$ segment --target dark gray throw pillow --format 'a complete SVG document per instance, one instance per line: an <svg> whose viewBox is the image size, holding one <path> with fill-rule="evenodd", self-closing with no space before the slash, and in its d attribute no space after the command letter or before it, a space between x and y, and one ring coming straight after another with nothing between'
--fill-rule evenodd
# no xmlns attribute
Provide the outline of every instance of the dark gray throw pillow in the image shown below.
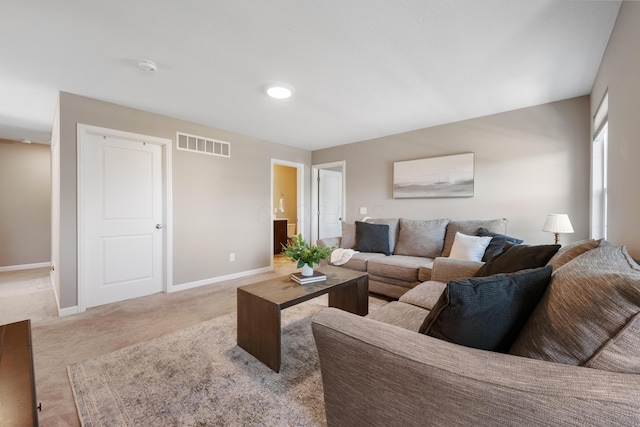
<svg viewBox="0 0 640 427"><path fill-rule="evenodd" d="M499 274L487 277L467 278L450 281L442 295L425 320L422 330L427 335L464 346L486 350L506 353L543 295L550 281L552 270L550 266L505 274Z"/></svg>
<svg viewBox="0 0 640 427"><path fill-rule="evenodd" d="M521 245L513 245L500 254L486 262L474 275L476 277L483 277L501 273L509 273L527 269L543 267L559 249L561 245L539 245L535 246Z"/></svg>
<svg viewBox="0 0 640 427"><path fill-rule="evenodd" d="M373 224L364 222L356 221L356 250L361 252L380 253L387 255L391 255L389 240L389 225L385 224Z"/></svg>
<svg viewBox="0 0 640 427"><path fill-rule="evenodd" d="M495 256L500 254L506 249L505 246L507 243L511 245L515 245L522 244L523 240L513 237L502 234L494 233L490 231L483 227L478 229L477 235L483 237L492 237L491 241L487 247L481 261L488 261Z"/></svg>

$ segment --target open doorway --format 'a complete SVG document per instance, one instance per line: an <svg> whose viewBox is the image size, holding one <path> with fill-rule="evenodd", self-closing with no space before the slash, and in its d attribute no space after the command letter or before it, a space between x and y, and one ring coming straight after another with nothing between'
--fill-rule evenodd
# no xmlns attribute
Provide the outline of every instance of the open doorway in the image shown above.
<svg viewBox="0 0 640 427"><path fill-rule="evenodd" d="M272 217L272 244L273 263L278 263L282 261L281 249L283 244L286 245L289 239L298 234L304 234L303 193L303 173L304 165L302 164L272 159L271 209Z"/></svg>
<svg viewBox="0 0 640 427"><path fill-rule="evenodd" d="M313 242L326 237L340 237L342 231L341 222L345 217L346 193L346 161L335 162L315 165L312 166L312 220L311 233Z"/></svg>

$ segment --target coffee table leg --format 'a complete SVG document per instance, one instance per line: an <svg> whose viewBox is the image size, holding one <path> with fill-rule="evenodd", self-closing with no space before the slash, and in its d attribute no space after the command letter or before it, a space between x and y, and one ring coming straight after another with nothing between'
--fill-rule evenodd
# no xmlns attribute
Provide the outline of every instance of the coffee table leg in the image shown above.
<svg viewBox="0 0 640 427"><path fill-rule="evenodd" d="M365 276L358 279L351 284L336 289L329 292L329 306L341 309L359 315L364 316L368 314L368 276Z"/></svg>
<svg viewBox="0 0 640 427"><path fill-rule="evenodd" d="M237 295L237 344L277 373L279 372L281 361L281 335L280 310L278 306L238 288Z"/></svg>

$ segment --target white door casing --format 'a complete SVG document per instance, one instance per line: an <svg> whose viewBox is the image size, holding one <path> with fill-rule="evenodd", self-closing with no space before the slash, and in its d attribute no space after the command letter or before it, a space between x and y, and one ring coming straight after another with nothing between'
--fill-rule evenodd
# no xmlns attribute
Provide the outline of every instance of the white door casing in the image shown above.
<svg viewBox="0 0 640 427"><path fill-rule="evenodd" d="M341 209L340 216L343 220L346 220L345 205L346 207L346 161L342 160L342 161L312 165L311 168L312 175L311 192L311 209L312 213L311 218L311 241L316 242L319 238L319 211L320 193L319 184L318 180L320 176L320 170L325 170L329 169L335 171L341 171L342 175L341 199L340 200ZM341 226L337 235L332 237L341 236L342 232Z"/></svg>
<svg viewBox="0 0 640 427"><path fill-rule="evenodd" d="M341 236L342 229L341 224L343 208L342 207L342 172L320 169L319 172L319 186L318 190L319 194L318 205L318 238L321 239L329 237L336 237Z"/></svg>
<svg viewBox="0 0 640 427"><path fill-rule="evenodd" d="M167 290L168 241L167 187L167 167L166 156L171 147L171 141L152 137L80 125L78 129L79 248L78 255L79 276L78 293L80 311L95 306L151 294Z"/></svg>

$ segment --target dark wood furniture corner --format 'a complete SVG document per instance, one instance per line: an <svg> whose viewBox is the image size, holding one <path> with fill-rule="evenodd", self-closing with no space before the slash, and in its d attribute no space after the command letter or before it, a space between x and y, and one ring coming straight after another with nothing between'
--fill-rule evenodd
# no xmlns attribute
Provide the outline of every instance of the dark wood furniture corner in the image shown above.
<svg viewBox="0 0 640 427"><path fill-rule="evenodd" d="M280 254L282 251L282 245L287 245L287 225L288 221L285 219L281 220L274 220L273 223L274 254Z"/></svg>
<svg viewBox="0 0 640 427"><path fill-rule="evenodd" d="M33 363L30 319L18 322L0 326L0 426L38 426L38 419L35 386L35 379Z"/></svg>
<svg viewBox="0 0 640 427"><path fill-rule="evenodd" d="M288 275L237 288L237 344L261 361L275 372L279 372L281 363L281 310L328 293L328 305L363 316L368 314L368 273L330 266L323 266L317 270L328 276L325 281L302 285L295 282Z"/></svg>

